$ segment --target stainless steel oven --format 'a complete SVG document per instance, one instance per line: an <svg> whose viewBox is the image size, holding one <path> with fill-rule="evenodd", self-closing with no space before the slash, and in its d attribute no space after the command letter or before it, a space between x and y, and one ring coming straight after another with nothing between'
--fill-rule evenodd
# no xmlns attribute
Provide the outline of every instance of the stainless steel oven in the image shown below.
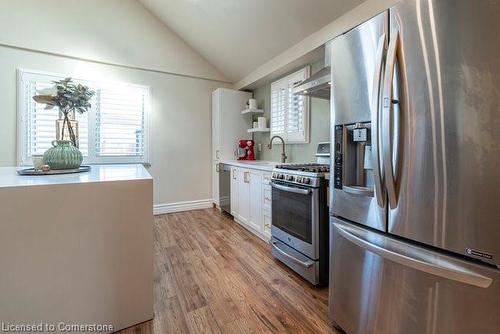
<svg viewBox="0 0 500 334"><path fill-rule="evenodd" d="M313 284L318 285L327 284L328 278L328 181L326 177L328 173L328 165L320 164L310 164L306 165L287 165L277 166L273 173L272 180L272 218L271 237L272 254L278 259Z"/></svg>
<svg viewBox="0 0 500 334"><path fill-rule="evenodd" d="M312 259L317 260L319 256L318 244L319 232L319 188L312 188L288 184L277 181L272 181L272 235L279 239L284 241L291 247Z"/></svg>

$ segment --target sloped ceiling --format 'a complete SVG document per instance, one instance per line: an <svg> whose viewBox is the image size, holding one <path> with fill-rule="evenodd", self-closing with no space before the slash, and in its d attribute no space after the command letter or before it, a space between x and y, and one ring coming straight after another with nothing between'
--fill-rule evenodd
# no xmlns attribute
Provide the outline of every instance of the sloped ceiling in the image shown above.
<svg viewBox="0 0 500 334"><path fill-rule="evenodd" d="M365 0L139 0L140 2L197 51L231 81L236 82L244 77L259 66L287 49L363 2Z"/></svg>

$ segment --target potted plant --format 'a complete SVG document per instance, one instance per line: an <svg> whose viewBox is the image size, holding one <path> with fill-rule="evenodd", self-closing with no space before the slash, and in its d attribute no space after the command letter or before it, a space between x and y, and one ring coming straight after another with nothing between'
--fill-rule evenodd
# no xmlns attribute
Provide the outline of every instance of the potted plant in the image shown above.
<svg viewBox="0 0 500 334"><path fill-rule="evenodd" d="M90 100L95 93L89 87L79 84L74 84L71 78L67 78L62 80L53 82L56 86L40 91L40 95L32 96L36 102L46 104L45 109L49 109L58 108L61 116L56 122L56 127L57 131L56 140L52 142L53 147L44 153L44 163L50 166L51 169L66 169L79 168L84 158L79 150L78 133L78 124L75 118L76 112L82 114L88 111L91 107Z"/></svg>

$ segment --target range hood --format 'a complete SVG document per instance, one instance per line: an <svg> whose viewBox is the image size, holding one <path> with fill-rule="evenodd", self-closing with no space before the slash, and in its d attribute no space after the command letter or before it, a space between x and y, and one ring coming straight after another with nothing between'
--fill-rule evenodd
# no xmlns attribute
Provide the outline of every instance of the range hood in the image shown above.
<svg viewBox="0 0 500 334"><path fill-rule="evenodd" d="M299 95L315 97L330 100L331 72L330 63L331 65L331 42L325 43L325 67L320 70L293 88L292 93L295 95Z"/></svg>

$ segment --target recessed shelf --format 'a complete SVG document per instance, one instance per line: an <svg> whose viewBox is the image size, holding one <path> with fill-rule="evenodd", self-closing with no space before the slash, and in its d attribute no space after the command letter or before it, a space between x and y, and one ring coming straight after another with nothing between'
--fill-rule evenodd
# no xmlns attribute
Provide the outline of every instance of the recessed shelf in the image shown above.
<svg viewBox="0 0 500 334"><path fill-rule="evenodd" d="M264 110L260 109L246 109L242 111L241 110L241 114L246 115L264 114Z"/></svg>
<svg viewBox="0 0 500 334"><path fill-rule="evenodd" d="M250 133L261 132L263 133L264 132L270 132L270 128L252 128L247 130L249 134Z"/></svg>

